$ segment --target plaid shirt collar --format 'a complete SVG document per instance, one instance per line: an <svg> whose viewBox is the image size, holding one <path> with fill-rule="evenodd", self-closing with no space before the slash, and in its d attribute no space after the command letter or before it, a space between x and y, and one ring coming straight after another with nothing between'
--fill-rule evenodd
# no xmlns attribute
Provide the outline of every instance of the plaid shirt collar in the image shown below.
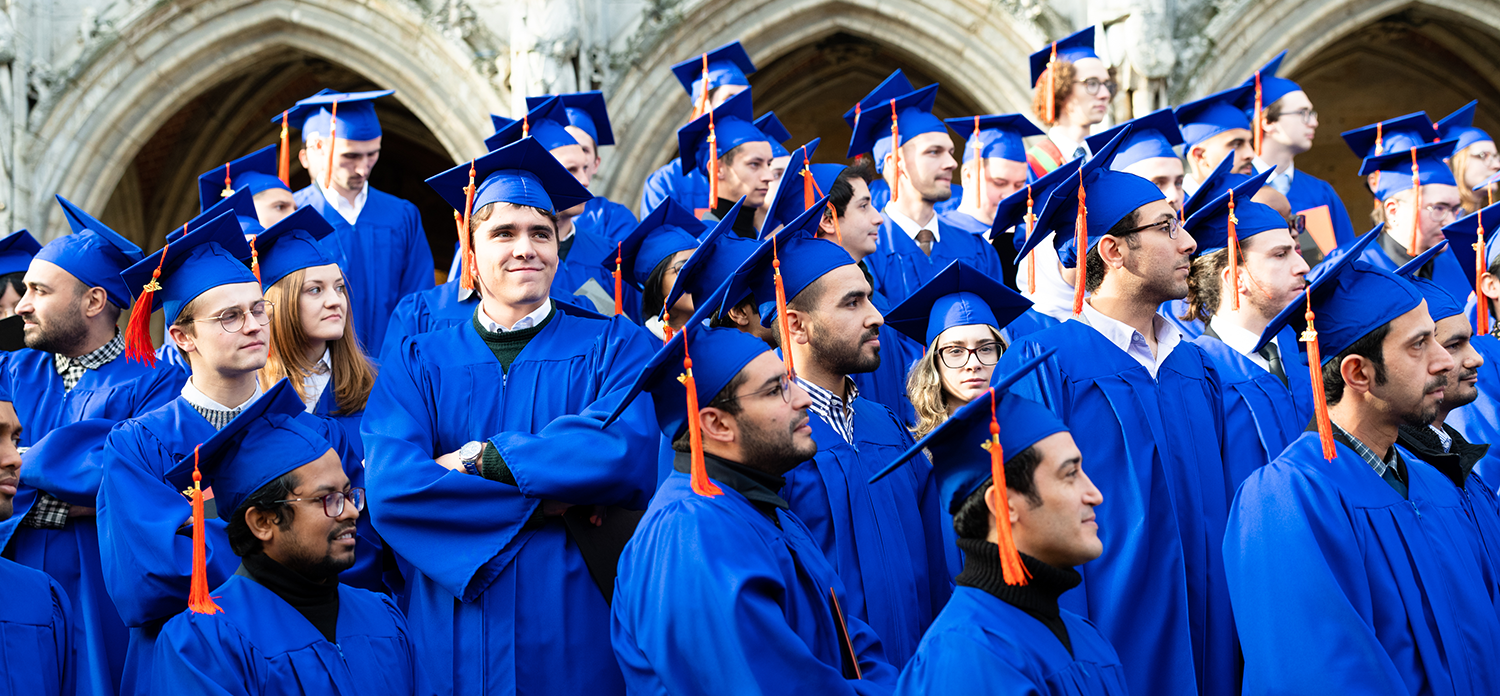
<svg viewBox="0 0 1500 696"><path fill-rule="evenodd" d="M1362 457L1366 462L1377 474L1383 478L1387 471L1395 467L1397 454L1394 446L1390 447L1384 460L1378 457L1361 441L1336 423L1332 423L1333 428L1342 441Z"/></svg>
<svg viewBox="0 0 1500 696"><path fill-rule="evenodd" d="M858 397L859 391L852 379L846 376L845 381L845 391L847 398L842 398L830 391L799 377L794 381L809 393L812 402L808 409L828 423L848 444L853 444L853 424L854 416L853 403Z"/></svg>
<svg viewBox="0 0 1500 696"><path fill-rule="evenodd" d="M122 336L117 329L112 339L98 349L77 358L71 358L58 354L54 354L54 363L58 373L62 374L69 366L76 363L87 369L95 370L111 362L123 354L125 345Z"/></svg>

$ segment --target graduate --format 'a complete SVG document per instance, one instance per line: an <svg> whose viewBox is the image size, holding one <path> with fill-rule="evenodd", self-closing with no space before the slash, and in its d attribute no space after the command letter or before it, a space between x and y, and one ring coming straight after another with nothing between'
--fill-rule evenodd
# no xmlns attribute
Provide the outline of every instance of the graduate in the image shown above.
<svg viewBox="0 0 1500 696"><path fill-rule="evenodd" d="M902 664L910 657L923 631L946 601L952 587L942 517L928 466L912 467L873 486L865 481L912 443L910 432L888 408L864 398L848 375L875 370L883 361L880 333L883 317L870 301L872 290L863 272L840 246L814 237L828 204L821 199L776 235L774 244L763 244L734 276L724 293L726 303L741 295L738 288L750 288L761 303L762 322L777 329L782 352L793 369L796 383L812 396L811 427L818 446L815 458L786 473L782 494L792 510L807 526L847 589L846 612L868 622L875 631L891 664Z"/></svg>
<svg viewBox="0 0 1500 696"><path fill-rule="evenodd" d="M121 615L108 599L100 557L101 542L95 510L105 463L105 436L116 422L149 411L172 398L185 376L170 366L153 367L127 361L117 319L132 303L132 293L118 273L141 258L141 249L69 202L58 197L73 232L50 242L36 253L25 274L26 291L15 308L24 323L25 348L0 358L0 409L13 409L20 423L19 446L27 449L10 519L0 523L0 546L15 563L43 571L58 581L70 601L78 689L85 693L117 693L129 641Z"/></svg>
<svg viewBox="0 0 1500 696"><path fill-rule="evenodd" d="M1038 121L1047 128L1045 140L1040 141L1026 153L1034 177L1041 177L1065 163L1092 154L1085 141L1092 126L1102 122L1108 114L1109 104L1118 91L1113 68L1105 64L1095 51L1096 26L1090 26L1064 38L1050 43L1030 55L1030 76L1033 93L1032 110Z"/></svg>
<svg viewBox="0 0 1500 696"><path fill-rule="evenodd" d="M889 694L897 675L872 628L851 611L848 591L822 553L812 533L781 494L786 474L816 452L807 392L789 379L787 366L762 342L740 331L705 327L711 306L705 303L685 328L649 360L629 395L649 390L663 435L673 440L675 470L664 482L620 558L609 625L613 649L631 693L747 693Z"/></svg>
<svg viewBox="0 0 1500 696"><path fill-rule="evenodd" d="M619 395L659 343L624 316L605 317L548 297L557 261L555 213L587 201L590 195L534 138L526 138L431 178L428 184L469 219L461 279L478 290L481 300L469 322L410 338L386 355L362 425L370 472L370 509L383 538L413 569L406 579L407 615L422 666L438 693L624 693L625 683L609 656L606 568L652 493L660 434L648 404L638 400L608 429L600 423L618 404ZM605 659L579 669L580 656ZM484 398L475 398L475 385L484 385Z"/></svg>
<svg viewBox="0 0 1500 696"><path fill-rule="evenodd" d="M771 139L753 125L751 93L747 90L737 94L680 128L677 132L682 169L695 171L705 176L710 185L700 199L683 203L683 207L701 214L699 218L708 223L718 222L743 197L743 206L754 209L765 206L769 200L770 185L774 180L771 167L772 156ZM736 231L740 236L752 239L760 238L754 216L741 217Z"/></svg>
<svg viewBox="0 0 1500 696"><path fill-rule="evenodd" d="M1127 126L1131 129L1127 140L1122 143L1111 167L1112 170L1133 174L1150 181L1158 187L1174 209L1182 210L1186 198L1183 188L1185 176L1184 167L1174 148L1183 145L1184 141L1173 109L1165 108L1116 126L1086 138L1085 143L1093 151L1097 151L1107 144Z"/></svg>
<svg viewBox="0 0 1500 696"><path fill-rule="evenodd" d="M210 593L205 568L196 569L194 598L188 609L165 624L157 643L151 693L166 696L188 693L267 695L278 694L415 695L419 688L412 643L405 621L391 598L342 584L338 575L354 565L357 545L355 527L365 508L365 491L348 477L338 451L320 431L305 424L302 404L291 382L282 381L176 465L195 478L212 482L218 516L225 525L230 550L239 558L238 569ZM194 513L193 526L205 524L201 508Z"/></svg>
<svg viewBox="0 0 1500 696"><path fill-rule="evenodd" d="M1481 554L1458 488L1434 468L1404 459L1393 446L1401 423L1431 423L1444 396L1445 373L1455 368L1452 357L1436 339L1424 297L1406 281L1364 262L1355 254L1345 254L1312 272L1304 301L1287 307L1267 328L1263 343L1289 324L1306 338L1310 369L1321 372L1322 401L1315 424L1270 464L1253 472L1236 494L1224 540L1226 571L1245 663L1245 693L1350 693L1373 694L1495 693L1500 686L1500 631L1492 573Z"/></svg>
<svg viewBox="0 0 1500 696"><path fill-rule="evenodd" d="M877 175L869 185L874 208L878 211L884 210L891 198L891 183L895 174L894 168L888 172L885 167L887 157L892 151L892 141L888 130L884 133L877 133L877 138L872 142L851 142L851 150L847 156L858 162L867 158L872 161ZM900 69L897 69L843 115L843 119L852 131L860 131L864 112L878 113L881 108L889 109L889 101L916 90ZM951 185L951 195L947 200L934 203L933 210L940 214L955 210L962 201L962 186ZM853 149L856 144L865 149L858 151Z"/></svg>
<svg viewBox="0 0 1500 696"><path fill-rule="evenodd" d="M630 234L612 251L597 260L600 267L620 270L622 285L628 283L638 291L641 303L638 310L645 327L665 343L671 332L681 328L693 312L694 295L671 292L682 269L699 244L698 238L706 229L705 225L680 205L668 198L643 219ZM669 295L674 296L674 304L668 305L664 302Z"/></svg>
<svg viewBox="0 0 1500 696"><path fill-rule="evenodd" d="M198 182L200 213L204 213L242 188L248 188L252 198L257 223L263 229L267 229L296 210L298 206L288 184L278 176L277 145L270 145L199 175Z"/></svg>
<svg viewBox="0 0 1500 696"><path fill-rule="evenodd" d="M1011 382L1046 358L1038 356L1011 375L995 374L995 384L956 412L887 469L891 472L922 450L931 452L942 500L953 515L958 547L964 551L965 564L952 598L934 622L898 681L898 694L1126 694L1125 676L1116 652L1098 628L1080 616L1059 606L1058 597L1082 582L1076 567L1098 557L1102 551L1094 509L1105 501L1084 470L1081 454L1066 426L1042 405L1005 392Z"/></svg>
<svg viewBox="0 0 1500 696"><path fill-rule="evenodd" d="M1465 212L1471 213L1493 202L1496 189L1493 179L1500 173L1500 155L1492 137L1484 130L1474 127L1473 121L1478 105L1477 99L1434 123L1439 140L1454 140L1458 141L1453 155L1447 161L1460 190L1460 195Z"/></svg>
<svg viewBox="0 0 1500 696"><path fill-rule="evenodd" d="M1238 693L1238 659L1217 540L1221 538L1229 495L1221 471L1233 469L1235 453L1227 451L1221 385L1208 356L1156 312L1163 301L1185 296L1194 240L1180 228L1177 214L1154 184L1134 175L1108 170L1126 131L1051 192L1037 228L1053 231L1062 264L1080 270L1072 319L1020 339L1002 357L997 370L1005 372L1051 348L1058 352L1011 390L1050 407L1066 425L1090 436L1078 443L1085 459L1112 463L1095 471L1095 482L1111 504L1099 508L1103 556L1080 567L1084 583L1062 597L1063 606L1093 621L1119 650L1129 686L1134 693Z"/></svg>
<svg viewBox="0 0 1500 696"><path fill-rule="evenodd" d="M1017 270L1017 288L1034 306L1003 330L1007 343L1012 343L1019 337L1045 329L1071 317L1075 290L1072 278L1073 269L1062 267L1051 239L1052 231L1037 227L1037 218L1051 192L1070 178L1075 178L1084 159L1074 159L1060 166L1003 200L997 209L991 235L996 251L1002 256L1012 256Z"/></svg>
<svg viewBox="0 0 1500 696"><path fill-rule="evenodd" d="M1226 158L1232 158L1231 173L1249 175L1253 170L1252 162L1255 155L1250 121L1244 112L1244 104L1253 97L1253 87L1242 86L1215 93L1175 108L1174 113L1183 138L1184 158L1187 163L1187 174L1184 183L1186 193L1192 194Z"/></svg>
<svg viewBox="0 0 1500 696"><path fill-rule="evenodd" d="M692 108L689 122L718 107L731 97L750 88L747 75L754 72L756 67L739 41L734 41L704 54L698 55L673 65L671 69L690 97ZM706 173L682 159L673 159L649 175L644 186L638 214L643 217L669 197L698 215L709 194L709 182Z"/></svg>
<svg viewBox="0 0 1500 696"><path fill-rule="evenodd" d="M683 264L662 303L666 307L674 307L682 302L684 296L691 298L707 298L730 278L761 243L757 240L740 237L734 230L740 215L751 215L752 211L737 204L723 219L699 235L699 245L691 253ZM757 306L752 299L731 307L715 307L709 321L715 325L736 328L754 334L775 348L776 342L772 330L761 326Z"/></svg>
<svg viewBox="0 0 1500 696"><path fill-rule="evenodd" d="M991 242L997 250L1012 241L1008 229L1004 239L997 244L991 235L996 210L1002 200L1022 190L1034 178L1027 165L1024 138L1044 133L1022 114L1009 114L945 119L945 123L964 139L962 178L963 191L958 209L938 215L941 220L954 227L962 229ZM1013 261L1008 255L997 254L1002 275L996 279L1014 288L1016 269Z"/></svg>
<svg viewBox="0 0 1500 696"><path fill-rule="evenodd" d="M0 604L0 663L8 666L0 675L0 691L9 694L36 694L40 696L71 696L75 691L76 660L73 652L74 634L70 625L70 601L58 581L43 572L0 557L0 586L5 587L6 601ZM13 499L20 484L21 455L16 444L22 427L11 408L0 406L0 522L10 519L13 512Z"/></svg>
<svg viewBox="0 0 1500 696"><path fill-rule="evenodd" d="M143 322L156 310L162 310L172 346L183 353L193 372L174 397L158 407L120 422L106 437L98 499L99 534L105 586L130 632L120 694L149 694L155 641L163 623L187 608L194 555L193 537L185 533L192 507L181 492L191 486L191 471L177 464L260 396L262 389L256 377L266 360L270 311L248 263L253 255L233 214L225 213L154 252L118 276L128 288L145 288L132 313L133 322ZM204 531L209 586L216 586L233 573L236 563L226 544L222 523L208 522ZM308 414L307 419L338 447L349 477L362 485L363 469L338 424ZM381 588L380 545L372 542L360 550L360 567L344 579ZM139 334L128 332L126 356L150 355L149 345L138 347ZM367 521L359 530L363 539L378 541Z"/></svg>
<svg viewBox="0 0 1500 696"><path fill-rule="evenodd" d="M1478 397L1473 403L1453 410L1444 422L1461 432L1469 442L1491 444L1491 450L1475 467L1475 471L1494 489L1500 488L1500 448L1492 446L1500 442L1500 338L1496 338L1496 296L1500 294L1500 239L1500 203L1483 208L1444 227L1444 235L1450 243L1450 251L1459 262L1474 289L1476 301L1468 310L1475 313L1471 344L1485 360L1477 371L1476 389Z"/></svg>
<svg viewBox="0 0 1500 696"><path fill-rule="evenodd" d="M27 230L22 229L0 239L0 320L15 315L15 307L26 292L24 277L32 259L42 247Z"/></svg>
<svg viewBox="0 0 1500 696"><path fill-rule="evenodd" d="M602 91L590 91L526 97L527 111L543 105L551 95L559 97L567 118L566 130L575 140L583 152L577 163L564 162L565 167L569 169L585 188L589 187L601 164L600 148L615 145L615 140ZM585 204L583 212L573 218L573 225L609 241L619 241L633 229L637 220L627 207L597 194Z"/></svg>
<svg viewBox="0 0 1500 696"><path fill-rule="evenodd" d="M1309 97L1296 82L1276 75L1287 52L1283 51L1245 80L1244 85L1257 90L1245 109L1246 116L1250 119L1255 156L1252 165L1256 172L1275 170L1268 186L1286 196L1293 214L1299 214L1326 205L1337 245L1343 245L1353 240L1355 235L1346 207L1330 184L1295 167L1294 158L1311 149L1319 121L1317 112Z"/></svg>
<svg viewBox="0 0 1500 696"><path fill-rule="evenodd" d="M409 202L372 188L367 180L379 156L382 132L372 100L395 93L390 90L341 94L326 89L296 103L273 122L300 130L303 146L297 156L311 177L311 184L293 194L297 207L314 206L335 229L327 243L344 272L353 307L352 320L361 344L373 348L381 346L391 312L404 295L434 286L433 261L417 208Z"/></svg>
<svg viewBox="0 0 1500 696"><path fill-rule="evenodd" d="M893 197L883 210L885 218L875 252L863 259L887 301L898 304L954 259L965 259L992 277L1004 277L997 254L983 239L941 221L933 205L951 198L950 182L957 163L946 124L931 113L938 88L937 84L892 99L888 106L863 115L851 141L850 152L869 150L871 145L891 131L894 118L896 134L891 151L883 157L885 175L893 182Z"/></svg>
<svg viewBox="0 0 1500 696"><path fill-rule="evenodd" d="M1360 170L1361 176L1369 176L1384 221L1382 233L1374 244L1363 253L1362 260L1384 270L1392 271L1443 240L1442 228L1463 214L1457 186L1451 172L1442 160L1452 154L1456 141L1444 141L1420 145L1366 158ZM1432 280L1455 296L1467 297L1472 287L1453 253L1439 253L1417 275Z"/></svg>
<svg viewBox="0 0 1500 696"><path fill-rule="evenodd" d="M334 230L313 208L304 207L255 237L256 265L267 303L275 309L270 316L268 357L258 376L260 384L273 384L287 378L309 412L336 420L344 429L357 457L363 458L363 447L359 437L360 420L375 379L375 367L356 340L349 317L350 304L343 272L320 241Z"/></svg>

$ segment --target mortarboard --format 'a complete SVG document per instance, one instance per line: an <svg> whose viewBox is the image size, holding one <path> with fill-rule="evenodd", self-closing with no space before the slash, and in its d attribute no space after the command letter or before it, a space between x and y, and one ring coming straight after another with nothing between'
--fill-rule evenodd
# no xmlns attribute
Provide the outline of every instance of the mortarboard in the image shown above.
<svg viewBox="0 0 1500 696"><path fill-rule="evenodd" d="M1185 218L1190 217L1198 210L1234 187L1249 179L1249 175L1237 174L1231 171L1234 165L1234 158L1226 156L1219 163L1193 194L1187 197L1182 208L1182 214Z"/></svg>
<svg viewBox="0 0 1500 696"><path fill-rule="evenodd" d="M774 112L769 111L754 120L753 124L764 134L771 145L773 158L785 157L790 154L783 145L792 138L790 133L780 121Z"/></svg>
<svg viewBox="0 0 1500 696"><path fill-rule="evenodd" d="M943 331L953 327L980 324L988 325L999 331L1030 308L1033 303L1016 291L994 280L963 261L955 260L884 316L886 325L927 346L931 345Z"/></svg>
<svg viewBox="0 0 1500 696"><path fill-rule="evenodd" d="M1449 242L1444 240L1413 258L1396 270L1395 274L1411 283L1426 301L1431 318L1436 321L1464 314L1464 304L1441 286L1431 280L1418 276L1420 270L1449 247Z"/></svg>
<svg viewBox="0 0 1500 696"><path fill-rule="evenodd" d="M295 271L337 263L320 241L334 231L332 227L313 206L304 206L254 237L252 247L260 269L260 277L263 287L270 287Z"/></svg>
<svg viewBox="0 0 1500 696"><path fill-rule="evenodd" d="M888 105L890 100L914 92L914 88L901 70L897 69L843 115L843 118L855 134L851 140L849 158L872 152L868 149L858 152L854 151L865 113ZM883 171L884 153L890 152L890 144L885 141L890 135L884 135L872 143L863 144L882 151L874 157L874 164L877 172Z"/></svg>
<svg viewBox="0 0 1500 696"><path fill-rule="evenodd" d="M75 277L87 287L104 287L111 303L122 309L130 308L134 296L129 285L120 278L120 273L143 258L143 253L140 248L59 195L57 199L67 218L72 234L53 240L36 252L35 258L53 263Z"/></svg>
<svg viewBox="0 0 1500 696"><path fill-rule="evenodd" d="M986 160L994 158L1023 163L1027 161L1023 138L1031 136L1044 135L1044 131L1037 127L1026 116L1019 114L1006 114L944 119L944 122L965 140L962 159L966 166L973 162L977 168L979 181L986 179ZM987 206L987 186L979 186L980 206ZM976 153L982 154L979 158L975 158Z"/></svg>
<svg viewBox="0 0 1500 696"><path fill-rule="evenodd" d="M27 230L23 229L0 239L0 276L28 270L31 261L42 247Z"/></svg>
<svg viewBox="0 0 1500 696"><path fill-rule="evenodd" d="M1007 391L1009 387L1052 356L1056 349L1049 349L1023 363L1014 371L1007 374L994 372L991 389L955 412L890 464L869 479L871 485L925 451L930 454L933 474L937 480L939 500L952 514L988 480L1001 492L1001 509L1005 508L1006 495L1005 464L1007 452L1014 457L1049 436L1070 429L1043 405ZM1025 585L1028 577L1012 539L1008 516L997 515L996 520L1004 579L1008 585Z"/></svg>
<svg viewBox="0 0 1500 696"><path fill-rule="evenodd" d="M1071 177L1076 176L1078 169L1084 164L1085 158L1075 158L1030 183L1023 189L1008 196L999 203L991 228L991 240L1001 240L1005 231L1021 225L1025 226L1024 234L1020 233L1013 235L1014 251L1019 252L1016 258L1017 263L1025 255L1028 266L1028 293L1035 294L1035 257L1028 253L1035 243L1028 245L1029 240L1039 241L1050 232L1036 230L1037 215L1054 189ZM997 253L1006 253L996 246Z"/></svg>
<svg viewBox="0 0 1500 696"><path fill-rule="evenodd" d="M902 162L899 147L920 135L928 133L947 133L947 125L931 113L934 105L939 85L935 84L891 99L884 105L877 105L872 112L864 112L853 132L848 156L852 157L865 152L872 152L878 170L883 170L883 162L886 155L895 152L896 178L900 178ZM892 201L899 197L898 187L892 187Z"/></svg>
<svg viewBox="0 0 1500 696"><path fill-rule="evenodd" d="M372 103L374 99L394 94L394 90L383 90L347 93L340 93L325 89L312 96L296 102L286 113L289 126L301 130L305 142L311 132L356 141L372 140L381 136L382 131ZM279 122L279 115L272 122Z"/></svg>
<svg viewBox="0 0 1500 696"><path fill-rule="evenodd" d="M244 234L253 236L265 230L260 224L254 205L253 195L247 187L240 187L229 196L218 200L182 226L167 233L165 241L172 242L229 212L233 212Z"/></svg>
<svg viewBox="0 0 1500 696"><path fill-rule="evenodd" d="M789 154L790 161L784 171L774 196L765 204L766 213L762 228L762 233L768 233L805 212L807 205L827 194L828 190L812 177L810 169L810 158L821 142L821 138L815 138ZM837 165L841 171L842 165Z"/></svg>
<svg viewBox="0 0 1500 696"><path fill-rule="evenodd" d="M603 267L617 271L616 279L621 279L644 291L648 279L659 264L680 251L695 249L699 246L698 237L706 227L692 213L668 197L643 218L633 230L600 262ZM616 293L617 314L623 313L622 294ZM664 313L671 305L663 305Z"/></svg>
<svg viewBox="0 0 1500 696"><path fill-rule="evenodd" d="M1228 266L1230 274L1227 292L1231 293L1232 305L1235 310L1239 310L1239 270L1241 254L1240 245L1241 241L1263 232L1274 230L1289 230L1287 222L1274 208L1251 200L1275 171L1273 167L1253 176L1245 177L1234 186L1198 209L1184 223L1184 228L1197 242L1196 254L1200 256L1222 249L1228 249Z"/></svg>
<svg viewBox="0 0 1500 696"><path fill-rule="evenodd" d="M1301 90L1301 86L1291 80L1275 76L1287 52L1283 50L1250 77L1242 86L1251 87L1254 95L1253 102L1245 107L1245 116L1251 121L1256 156L1260 157L1262 146L1262 133L1258 125L1259 117L1265 107L1278 101L1289 93Z"/></svg>
<svg viewBox="0 0 1500 696"><path fill-rule="evenodd" d="M1060 40L1052 42L1042 49L1030 55L1030 84L1035 89L1043 76L1048 78L1045 86L1046 104L1045 121L1050 124L1055 120L1056 114L1054 73L1047 70L1054 60L1074 62L1087 58L1100 58L1095 51L1095 38L1096 28L1092 25Z"/></svg>
<svg viewBox="0 0 1500 696"><path fill-rule="evenodd" d="M548 151L571 145L578 145L577 140L565 130L569 123L567 114L560 97L552 96L542 100L539 105L530 108L521 120L511 122L485 139L486 146L491 152L529 136L537 139Z"/></svg>
<svg viewBox="0 0 1500 696"><path fill-rule="evenodd" d="M1437 137L1442 140L1458 140L1455 152L1461 151L1476 143L1493 140L1489 134L1482 130L1473 126L1473 121L1478 103L1476 99L1435 123Z"/></svg>
<svg viewBox="0 0 1500 696"><path fill-rule="evenodd" d="M1424 111L1403 116L1344 132L1340 135L1357 157L1366 158L1401 151L1433 142L1437 139L1436 128Z"/></svg>
<svg viewBox="0 0 1500 696"><path fill-rule="evenodd" d="M1408 190L1414 190L1412 210L1413 220L1411 227L1412 240L1408 247L1409 253L1415 256L1416 238L1420 231L1419 219L1422 214L1421 186L1436 184L1457 185L1450 168L1444 160L1452 156L1457 141L1442 141L1435 143L1418 145L1402 151L1390 151L1386 154L1368 157L1363 161L1359 172L1361 176L1376 175L1369 186L1378 201L1385 201L1398 194Z"/></svg>
<svg viewBox="0 0 1500 696"><path fill-rule="evenodd" d="M747 75L756 71L756 67L739 41L735 41L674 65L670 68L694 102L694 118L704 113L710 95L717 88L728 85L749 86Z"/></svg>
<svg viewBox="0 0 1500 696"><path fill-rule="evenodd" d="M1443 232L1455 257L1466 274L1478 300L1485 298L1479 284L1482 276L1495 261L1500 251L1500 244L1496 240L1496 231L1500 229L1500 204L1494 204L1476 211L1445 226ZM1476 305L1476 334L1488 333L1490 324L1488 302L1478 301Z"/></svg>
<svg viewBox="0 0 1500 696"><path fill-rule="evenodd" d="M1132 125L1131 136L1122 143L1111 168L1117 172L1143 160L1155 158L1167 158L1178 159L1178 155L1173 148L1184 143L1182 132L1178 126L1176 115L1171 108L1164 108L1086 138L1085 142L1091 152L1097 151L1115 137L1126 124Z"/></svg>
<svg viewBox="0 0 1500 696"><path fill-rule="evenodd" d="M550 97L555 96L559 98L565 111L567 124L586 132L598 147L616 144L609 119L607 106L601 91L590 91L531 97L526 97L526 108L530 110L542 105ZM503 124L495 123L496 130L500 130Z"/></svg>
<svg viewBox="0 0 1500 696"><path fill-rule="evenodd" d="M717 206L718 184L717 160L731 150L748 142L769 141L766 135L753 124L753 105L750 91L746 90L729 98L717 107L686 124L677 131L682 172L690 172L696 169L708 175L710 192L708 208Z"/></svg>
<svg viewBox="0 0 1500 696"><path fill-rule="evenodd" d="M508 117L492 114L490 116L492 127L497 131L504 129L507 126L515 122L515 120Z"/></svg>
<svg viewBox="0 0 1500 696"><path fill-rule="evenodd" d="M271 145L204 173L198 177L201 211L205 211L223 198L229 197L237 189L248 188L251 195L277 188L290 191L290 187L277 176L277 154L275 145Z"/></svg>
<svg viewBox="0 0 1500 696"><path fill-rule="evenodd" d="M1186 147L1191 148L1223 132L1234 129L1250 130L1251 124L1244 111L1245 104L1253 95L1253 86L1242 86L1209 95L1177 107L1174 112Z"/></svg>
<svg viewBox="0 0 1500 696"><path fill-rule="evenodd" d="M672 307L683 294L691 295L696 303L702 303L731 277L760 244L758 240L747 239L738 235L733 228L740 214L748 214L741 203L736 203L718 223L700 238L701 242L679 272L675 284L665 299L664 307Z"/></svg>

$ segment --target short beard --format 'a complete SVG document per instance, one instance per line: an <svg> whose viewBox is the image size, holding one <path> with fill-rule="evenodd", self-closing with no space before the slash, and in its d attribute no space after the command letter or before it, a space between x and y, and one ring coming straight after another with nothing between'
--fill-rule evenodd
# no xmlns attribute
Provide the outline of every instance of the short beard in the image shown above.
<svg viewBox="0 0 1500 696"><path fill-rule="evenodd" d="M325 552L321 557L311 558L300 553L304 549L296 548L287 560L286 567L313 581L322 582L336 578L339 573L353 566L355 558L352 554L347 560L339 560ZM352 527L340 527L334 530L333 535L341 534ZM318 510L317 514L322 514L322 510ZM330 540L324 539L325 544Z"/></svg>
<svg viewBox="0 0 1500 696"><path fill-rule="evenodd" d="M1446 384L1443 407L1452 410L1469 404L1477 400L1478 396L1477 385L1470 388L1468 392L1458 392L1465 380L1471 379L1477 375L1477 369L1461 369L1450 384Z"/></svg>
<svg viewBox="0 0 1500 696"><path fill-rule="evenodd" d="M68 355L77 351L87 341L88 327L82 313L82 303L80 299L59 316L38 322L35 330L25 335L25 343L28 348L49 353Z"/></svg>
<svg viewBox="0 0 1500 696"><path fill-rule="evenodd" d="M857 342L852 345L844 341L834 340L814 325L809 332L809 342L813 356L833 374L844 375L866 373L872 372L880 367L881 361L878 346L870 357L864 354L862 347L866 341L873 337L878 337L878 326L860 334Z"/></svg>
<svg viewBox="0 0 1500 696"><path fill-rule="evenodd" d="M1434 404L1419 411L1412 411L1402 414L1402 420L1405 424L1417 427L1429 425L1436 419L1439 408L1438 404ZM1424 386L1422 394L1424 395L1435 389L1446 385L1446 377L1436 377L1428 381Z"/></svg>
<svg viewBox="0 0 1500 696"><path fill-rule="evenodd" d="M791 427L786 431L778 433L760 427L749 420L744 418L738 420L740 426L741 448L744 466L775 475L781 475L815 456L817 451L815 443L808 452L798 448L794 434L795 427ZM801 424L799 419L793 422L798 428Z"/></svg>

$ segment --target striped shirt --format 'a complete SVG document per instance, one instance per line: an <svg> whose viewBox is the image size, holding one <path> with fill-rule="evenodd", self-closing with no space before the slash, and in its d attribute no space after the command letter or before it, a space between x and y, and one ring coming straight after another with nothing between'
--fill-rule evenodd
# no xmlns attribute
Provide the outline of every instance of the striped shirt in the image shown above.
<svg viewBox="0 0 1500 696"><path fill-rule="evenodd" d="M848 443L853 445L854 410L851 403L858 397L858 390L851 378L845 376L845 390L847 401L832 392L801 378L796 378L796 383L809 393L812 402L808 409L827 423Z"/></svg>

